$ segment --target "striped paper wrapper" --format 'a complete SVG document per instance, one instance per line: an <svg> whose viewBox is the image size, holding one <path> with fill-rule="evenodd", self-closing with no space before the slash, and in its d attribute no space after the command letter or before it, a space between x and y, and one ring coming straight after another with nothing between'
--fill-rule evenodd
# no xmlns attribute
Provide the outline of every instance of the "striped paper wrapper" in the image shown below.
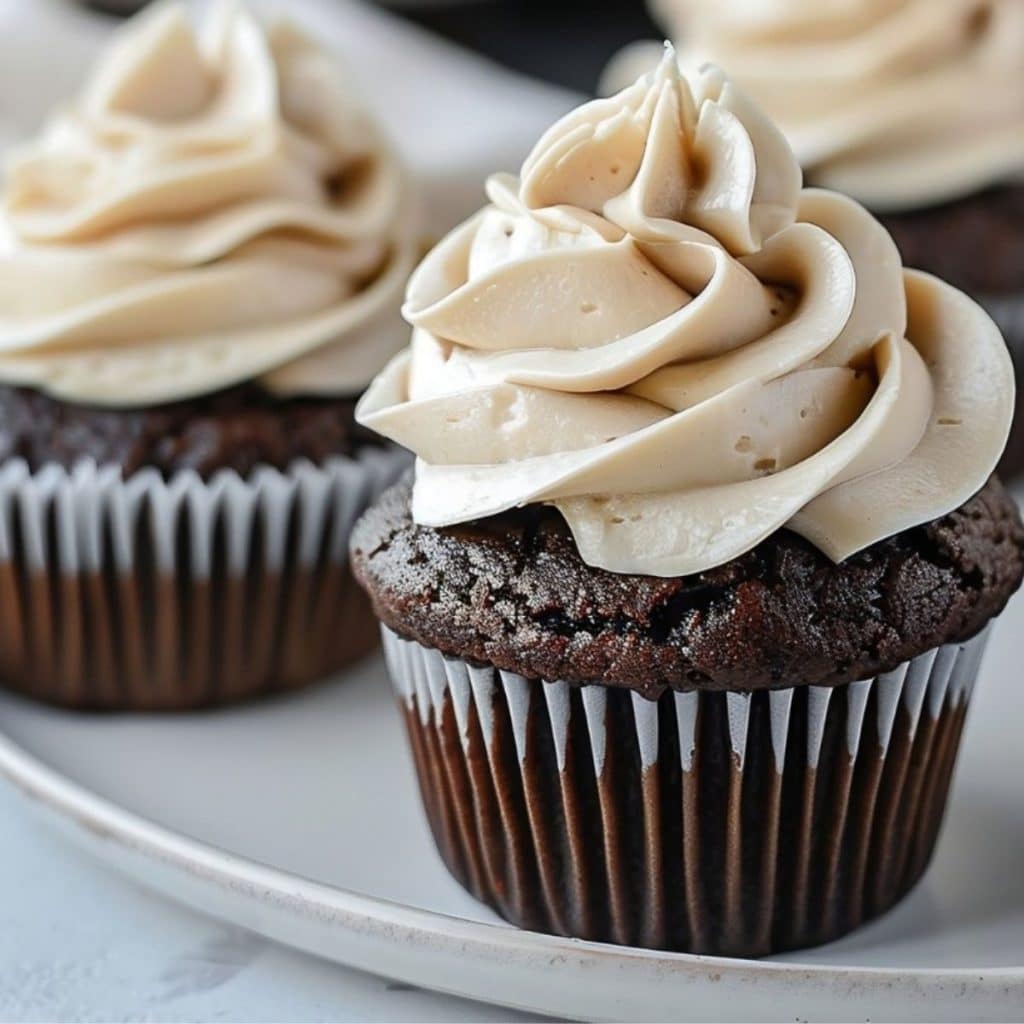
<svg viewBox="0 0 1024 1024"><path fill-rule="evenodd" d="M142 470L123 480L119 467L83 462L71 470L50 463L33 473L23 460L9 460L0 467L0 682L9 688L64 706L103 709L179 709L220 703L295 686L327 674L373 647L376 633L369 608L348 570L347 540L357 516L406 468L407 457L395 449L365 449L355 458L335 457L320 466L298 461L286 472L263 465L244 479L233 471L220 471L206 481L189 469L165 479L155 470Z"/></svg>
<svg viewBox="0 0 1024 1024"><path fill-rule="evenodd" d="M667 692L653 702L625 688L546 682L454 659L384 629L384 650L408 729L426 812L441 856L462 885L508 920L525 928L626 945L729 956L758 956L833 940L894 905L918 881L930 858L942 819L965 713L987 635L930 651L878 677L834 687L802 686L776 690Z"/></svg>

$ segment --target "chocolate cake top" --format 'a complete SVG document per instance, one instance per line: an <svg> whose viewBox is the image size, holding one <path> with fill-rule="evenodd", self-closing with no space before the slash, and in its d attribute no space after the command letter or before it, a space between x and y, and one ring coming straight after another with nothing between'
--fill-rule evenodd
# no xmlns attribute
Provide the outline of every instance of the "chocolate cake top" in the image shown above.
<svg viewBox="0 0 1024 1024"><path fill-rule="evenodd" d="M372 598L378 616L391 629L450 655L543 679L625 686L653 699L665 689L774 688L801 684L834 685L875 675L941 644L968 639L999 613L1021 581L1024 570L1024 528L1015 504L995 477L959 510L884 540L837 565L798 535L784 529L722 567L676 579L614 573L585 565L562 518L551 508L535 506L443 530L415 526L410 515L411 482L408 478L387 492L357 525L352 538L353 570Z"/></svg>

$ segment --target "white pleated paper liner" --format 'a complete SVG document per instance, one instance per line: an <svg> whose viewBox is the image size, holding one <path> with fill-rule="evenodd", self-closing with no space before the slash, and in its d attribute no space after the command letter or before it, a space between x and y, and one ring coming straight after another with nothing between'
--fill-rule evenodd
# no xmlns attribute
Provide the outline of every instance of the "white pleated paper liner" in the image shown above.
<svg viewBox="0 0 1024 1024"><path fill-rule="evenodd" d="M667 693L651 702L624 688L544 682L450 658L384 628L384 652L406 719L426 812L439 849L451 872L470 892L521 927L622 944L733 956L757 956L835 939L891 906L909 890L927 865L940 827L965 713L988 631L967 642L937 648L879 677L835 687L799 686L771 691Z"/></svg>
<svg viewBox="0 0 1024 1024"><path fill-rule="evenodd" d="M356 457L334 457L319 466L300 460L285 472L264 465L245 477L226 469L205 481L191 469L166 478L147 468L123 479L119 468L83 461L71 471L52 463L34 472L19 458L0 466L0 682L35 697L70 706L104 708L182 708L222 702L295 685L325 675L372 646L372 617L348 570L347 541L356 518L408 465L407 455L397 449L365 447Z"/></svg>

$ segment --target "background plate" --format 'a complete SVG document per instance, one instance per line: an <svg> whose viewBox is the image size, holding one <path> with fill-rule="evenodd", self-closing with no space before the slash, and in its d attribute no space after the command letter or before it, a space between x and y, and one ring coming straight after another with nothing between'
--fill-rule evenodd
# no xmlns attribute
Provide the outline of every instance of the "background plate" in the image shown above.
<svg viewBox="0 0 1024 1024"><path fill-rule="evenodd" d="M996 627L971 712L951 807L936 859L921 885L890 915L835 944L760 962L662 954L555 938L511 929L462 891L447 875L431 843L416 794L409 757L379 658L366 661L346 678L288 698L221 712L161 717L72 715L0 695L0 769L63 831L109 862L193 907L319 955L429 988L549 1014L592 1019L957 1019L1014 1019L1024 1004L1024 817L1018 781L1024 776L1024 747L1019 738L1024 702L1020 668L1024 597L1018 595Z"/></svg>

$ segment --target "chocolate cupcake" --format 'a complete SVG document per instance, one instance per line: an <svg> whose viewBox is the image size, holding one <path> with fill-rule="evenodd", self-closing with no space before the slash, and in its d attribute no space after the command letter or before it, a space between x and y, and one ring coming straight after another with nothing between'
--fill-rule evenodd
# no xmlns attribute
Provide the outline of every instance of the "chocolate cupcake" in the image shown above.
<svg viewBox="0 0 1024 1024"><path fill-rule="evenodd" d="M161 5L125 27L101 59L80 98L58 113L40 137L14 152L6 179L0 341L0 682L32 696L74 707L142 709L194 707L268 692L322 677L372 647L371 612L348 567L347 540L354 518L402 472L407 457L354 423L354 404L371 377L403 343L398 307L416 244L404 171L331 62L308 38L286 24L265 29L236 5L224 4L197 33L180 7Z"/></svg>
<svg viewBox="0 0 1024 1024"><path fill-rule="evenodd" d="M834 192L802 188L800 169L778 130L716 69L683 76L671 51L657 69L615 97L583 105L545 133L517 176L497 175L488 182L490 205L440 243L410 280L404 312L414 325L411 350L395 359L365 394L356 419L417 451L416 478L389 491L352 532L353 571L372 597L414 753L425 808L445 863L470 891L520 926L605 941L724 955L757 955L831 940L891 906L921 877L939 829L963 720L988 630L1024 574L1024 526L992 471L1004 446L1013 409L1012 366L996 325L976 303L934 277L903 269L891 236L861 205Z"/></svg>
<svg viewBox="0 0 1024 1024"><path fill-rule="evenodd" d="M998 323L1011 349L1019 379L1024 370L1024 61L1024 6L1016 0L907 0L846 5L814 4L796 0L774 4L718 3L713 0L649 0L653 15L680 44L683 64L692 67L707 61L732 69L738 83L783 128L811 184L841 191L863 202L893 234L905 263L937 275L980 301ZM658 62L661 45L641 42L619 55L606 74L606 85L617 87ZM1016 422L1003 469L1024 470L1024 422Z"/></svg>

